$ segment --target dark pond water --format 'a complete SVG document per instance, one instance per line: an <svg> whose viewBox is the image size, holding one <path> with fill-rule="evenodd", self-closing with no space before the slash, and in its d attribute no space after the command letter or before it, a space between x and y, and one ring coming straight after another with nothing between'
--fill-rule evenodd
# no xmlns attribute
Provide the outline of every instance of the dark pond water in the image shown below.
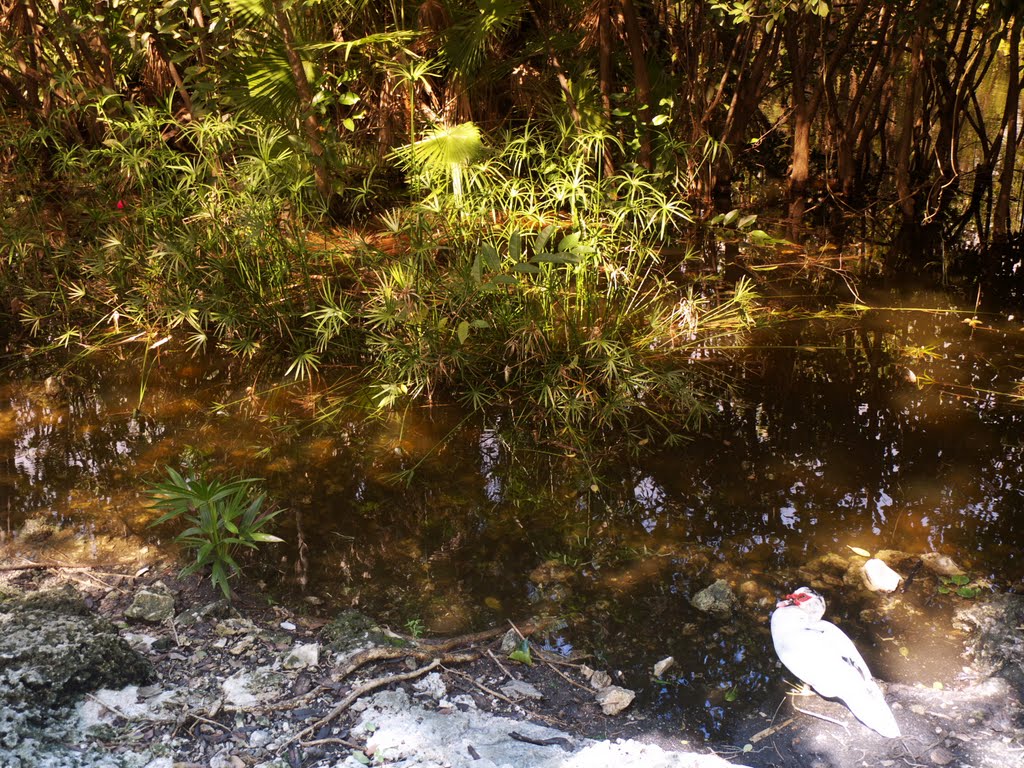
<svg viewBox="0 0 1024 768"><path fill-rule="evenodd" d="M965 567L980 587L1020 590L1024 584L1021 402L1010 396L1024 376L1024 327L1017 318L928 311L878 311L846 324L788 323L769 332L734 377L740 396L722 405L710 432L677 448L657 450L639 460L597 459L543 446L534 435L445 408L421 409L378 422L354 413L327 427L309 419L323 394L269 380L238 363L165 353L145 377L136 364L109 357L88 359L60 374L57 386L32 360L13 364L0 388L0 521L8 557L19 549L15 534L28 520L39 519L75 530L86 544L76 556L103 559L103 542L135 535L158 547L142 492L166 465L190 465L265 478L272 496L288 509L277 531L287 541L252 567L274 598L313 613L355 606L400 629L415 621L433 633L458 633L548 611L564 621L545 641L553 649L591 653L591 665L621 671L626 685L640 692L636 709L669 731L727 738L731 723L753 708L773 712L784 690L766 626L775 596L815 577L824 578L830 616L856 638L879 677L928 685L952 682L961 665L949 618L958 598L938 593L936 577L922 572L905 595L881 598L824 576L812 563L827 554L851 557L850 547L945 553ZM717 578L725 578L740 595L740 609L731 621L710 619L689 606L689 598ZM651 681L651 665L669 654L679 662L661 681ZM916 296L914 306L940 305L941 298ZM411 481L395 483L394 475L412 469Z"/></svg>

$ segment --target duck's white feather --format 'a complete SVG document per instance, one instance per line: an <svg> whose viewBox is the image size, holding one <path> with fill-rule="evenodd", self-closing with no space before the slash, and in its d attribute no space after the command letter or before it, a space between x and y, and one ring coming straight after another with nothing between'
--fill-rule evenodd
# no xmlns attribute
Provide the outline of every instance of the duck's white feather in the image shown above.
<svg viewBox="0 0 1024 768"><path fill-rule="evenodd" d="M816 595L819 605L782 605L774 612L771 619L771 630L776 653L785 666L796 676L813 687L823 697L841 699L859 720L882 735L892 738L900 737L899 727L878 686L875 682L863 658L847 635L835 625L820 618L824 610L824 601Z"/></svg>

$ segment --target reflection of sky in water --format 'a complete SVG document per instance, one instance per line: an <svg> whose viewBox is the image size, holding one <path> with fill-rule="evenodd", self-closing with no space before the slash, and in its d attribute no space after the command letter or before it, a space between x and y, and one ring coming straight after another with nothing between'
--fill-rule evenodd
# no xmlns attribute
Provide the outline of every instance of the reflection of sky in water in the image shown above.
<svg viewBox="0 0 1024 768"><path fill-rule="evenodd" d="M484 493L491 502L497 503L503 501L503 486L501 478L498 472L500 468L501 442L494 430L484 429L480 434L478 441L478 447L480 458L481 472L484 482Z"/></svg>
<svg viewBox="0 0 1024 768"><path fill-rule="evenodd" d="M634 487L633 494L635 499L647 512L651 513L642 520L641 524L648 533L652 533L658 525L658 518L665 510L666 490L650 476L644 476Z"/></svg>

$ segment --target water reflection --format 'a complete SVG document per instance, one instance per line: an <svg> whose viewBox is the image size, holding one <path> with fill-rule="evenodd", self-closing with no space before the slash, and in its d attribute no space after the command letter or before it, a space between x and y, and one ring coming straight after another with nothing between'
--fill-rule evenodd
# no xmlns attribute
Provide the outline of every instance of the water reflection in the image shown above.
<svg viewBox="0 0 1024 768"><path fill-rule="evenodd" d="M54 394L36 376L10 378L0 389L0 502L7 539L29 519L41 518L102 535L150 535L142 490L169 463L266 478L271 494L290 509L277 532L288 541L254 566L279 597L297 605L314 595L325 611L355 605L399 627L416 618L433 632L458 632L546 610L567 620L549 646L584 650L623 672L647 711L676 731L681 725L711 735L728 729L731 713L778 696L782 686L766 628L773 595L805 578L808 562L859 548L944 552L1001 588L1021 588L1024 568L1018 547L1024 500L1017 474L1022 462L1021 411L1011 400L987 392L1007 391L1020 376L1019 328L980 330L943 314L891 312L839 330L811 322L771 331L776 351L753 355L742 370L746 398L722 403L714 431L683 446L649 455L642 462L584 457L542 448L533 436L498 422L483 425L452 409L434 408L383 421L368 421L359 414L327 428L311 424L310 392L282 386L224 360L194 361L165 354L150 377L110 359L77 366ZM923 578L902 612L885 610L885 602L841 583L831 588L829 615L853 636L874 668L890 679L931 683L958 668L946 638L951 605ZM739 594L741 610L732 621L712 620L690 607L689 598L716 579L724 577ZM670 654L680 663L663 681L650 681L651 664ZM140 388L146 389L142 412L136 410Z"/></svg>

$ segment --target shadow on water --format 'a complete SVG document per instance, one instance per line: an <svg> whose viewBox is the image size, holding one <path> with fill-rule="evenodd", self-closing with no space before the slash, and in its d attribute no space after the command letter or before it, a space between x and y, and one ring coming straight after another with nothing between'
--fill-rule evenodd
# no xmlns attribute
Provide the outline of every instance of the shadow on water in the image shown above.
<svg viewBox="0 0 1024 768"><path fill-rule="evenodd" d="M815 579L830 600L829 616L856 638L879 677L905 682L950 683L960 667L948 620L957 598L939 593L937 577L921 574L906 597L878 597L844 581L835 557L850 558L852 549L942 552L960 562L979 586L1024 589L1024 559L1018 550L1024 510L1019 474L1024 452L1021 403L1007 396L1022 378L1020 320L996 324L927 309L928 297L916 297L917 311L877 311L842 326L803 320L769 330L741 371L744 399L721 403L713 430L678 448L653 452L641 460L585 457L542 447L535 436L445 408L425 409L378 422L355 414L327 428L311 421L317 392L254 383L254 372L232 361L164 355L145 383L144 413L136 412L141 373L111 359L85 361L57 381L12 374L0 388L0 523L8 553L20 547L17 533L31 519L93 536L138 537L156 545L143 492L168 463L266 478L269 491L288 509L277 532L287 542L250 567L274 597L315 613L355 606L398 628L417 620L433 633L457 633L547 611L563 620L546 640L551 649L590 653L591 664L621 671L626 684L640 691L638 710L665 729L721 737L741 711L774 709L784 689L766 625L776 594ZM732 619L711 619L690 606L689 598L718 578L726 578L740 599ZM672 654L678 663L657 682L650 677L652 663ZM412 468L408 485L393 480Z"/></svg>

